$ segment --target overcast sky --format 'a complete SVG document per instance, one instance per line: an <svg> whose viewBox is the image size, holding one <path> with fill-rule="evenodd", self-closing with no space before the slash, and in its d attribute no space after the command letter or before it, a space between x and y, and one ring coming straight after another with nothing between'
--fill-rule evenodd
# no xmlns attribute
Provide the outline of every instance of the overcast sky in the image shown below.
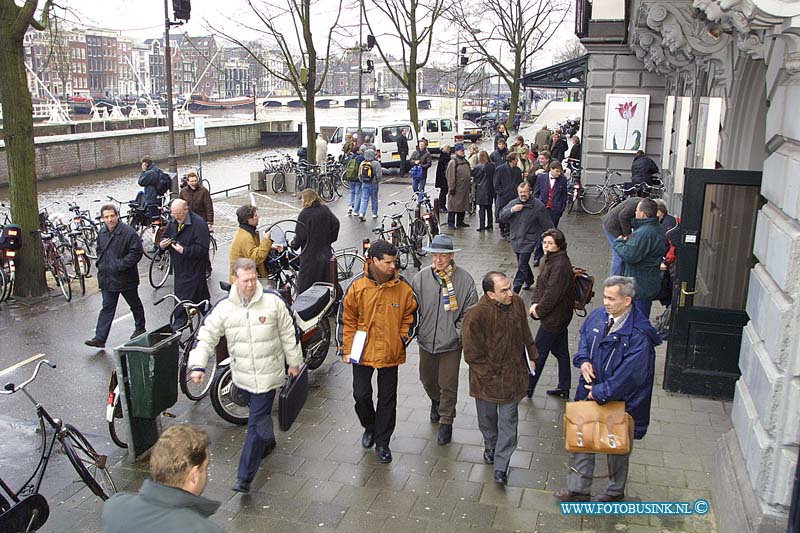
<svg viewBox="0 0 800 533"><path fill-rule="evenodd" d="M69 5L72 12L65 15L69 23L117 30L139 39L151 38L163 35L164 23L164 0L69 0L63 4ZM191 21L171 31L193 35L206 35L211 33L210 25L237 36L252 39L259 38L258 33L247 30L238 22L255 27L261 25L245 0L191 0ZM312 6L312 28L319 47L323 47L328 26L338 12L339 0L320 0ZM340 23L350 26L357 36L358 11L353 0L341 0L344 6ZM553 42L536 60L535 68L539 68L553 63L550 52L558 46ZM564 23L562 32L564 40L572 36L573 23L571 18ZM433 54L433 63L451 62L445 54ZM342 47L356 44L351 39L339 38ZM442 38L447 39L446 23L441 23L442 31L436 34ZM455 46L447 46L447 53L455 55ZM172 13L172 0L168 0L170 17ZM389 51L399 57L400 49Z"/></svg>

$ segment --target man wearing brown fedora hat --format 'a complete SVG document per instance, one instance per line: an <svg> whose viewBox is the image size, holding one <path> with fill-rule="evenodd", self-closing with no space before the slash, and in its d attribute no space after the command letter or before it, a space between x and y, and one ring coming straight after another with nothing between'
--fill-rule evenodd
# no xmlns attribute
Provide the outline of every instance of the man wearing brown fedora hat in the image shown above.
<svg viewBox="0 0 800 533"><path fill-rule="evenodd" d="M420 355L419 371L422 384L431 401L430 421L440 424L437 442L441 445L449 444L452 437L452 426L456 413L459 370L462 350L461 325L465 311L478 301L474 280L466 270L457 267L453 259L457 250L449 236L437 235L425 250L431 253L432 263L430 268L423 269L412 279L412 285L419 307L419 325L417 337Z"/></svg>

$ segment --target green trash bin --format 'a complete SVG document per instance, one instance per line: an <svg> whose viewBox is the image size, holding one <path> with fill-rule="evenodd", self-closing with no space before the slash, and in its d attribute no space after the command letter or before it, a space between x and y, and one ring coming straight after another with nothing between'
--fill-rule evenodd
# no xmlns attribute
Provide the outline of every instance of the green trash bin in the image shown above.
<svg viewBox="0 0 800 533"><path fill-rule="evenodd" d="M178 368L179 348L178 343L180 335L173 332L168 324L156 330L151 331L137 337L124 344L117 349L125 368L129 384L129 398L131 413L133 417L154 419L177 402L178 388Z"/></svg>

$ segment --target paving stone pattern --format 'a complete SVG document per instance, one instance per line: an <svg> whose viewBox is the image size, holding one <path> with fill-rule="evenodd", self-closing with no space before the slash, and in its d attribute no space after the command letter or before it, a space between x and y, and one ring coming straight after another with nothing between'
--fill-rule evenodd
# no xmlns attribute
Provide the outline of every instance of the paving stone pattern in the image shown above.
<svg viewBox="0 0 800 533"><path fill-rule="evenodd" d="M201 424L211 435L212 457L206 496L224 502L214 519L228 531L346 531L350 532L489 531L715 531L714 510L703 516L563 517L551 492L565 486L568 456L564 453L561 421L565 402L543 394L556 384L556 362L550 358L534 398L519 403L519 447L513 455L508 487L503 488L492 482L492 467L482 464L483 441L477 425L474 401L468 394L467 366L463 362L452 444L440 447L436 442L438 426L428 421L430 403L418 380L418 346L413 342L399 373L397 427L390 445L395 459L388 465L379 464L373 451L360 447L361 429L353 409L351 369L333 357L312 375L308 402L290 432L277 432L278 448L264 461L248 496L231 492L246 428L232 426L216 416L205 399L195 406L181 397L175 421ZM657 351L657 369L650 429L644 440L635 442L627 490L627 501L710 500L710 472L715 440L730 428L730 403L667 393L661 387L666 349L663 345ZM472 273L477 282L487 269L500 269L513 276L516 262L509 244L499 239L499 232L477 233L473 216L473 227L453 232L458 266ZM571 213L560 220L573 264L588 268L601 282L609 266L608 248L597 217ZM55 500L46 531L100 531L100 503L76 483ZM357 246L374 221L363 224L345 215L346 200L331 204L342 223L339 246ZM119 464L112 469L119 490L136 491L147 474L146 465ZM298 203L291 195L275 199L257 196L264 218L275 219L296 214ZM382 203L409 195L408 183L396 178L381 186ZM218 210L230 215L247 197L218 202ZM575 350L581 319L576 317L570 328L570 347ZM602 305L602 289L598 287L593 306ZM598 479L592 492L600 493L605 485ZM596 475L604 473L602 457ZM236 226L226 220L227 233ZM573 368L573 387L579 372ZM662 309L656 303L653 316ZM227 258L227 246L220 250Z"/></svg>

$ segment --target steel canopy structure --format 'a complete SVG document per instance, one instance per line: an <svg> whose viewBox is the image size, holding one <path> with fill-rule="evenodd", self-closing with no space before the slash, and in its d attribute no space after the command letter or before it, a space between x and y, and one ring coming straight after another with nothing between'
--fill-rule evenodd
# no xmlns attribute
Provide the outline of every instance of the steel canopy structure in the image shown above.
<svg viewBox="0 0 800 533"><path fill-rule="evenodd" d="M526 74L521 79L521 83L523 87L551 88L556 89L585 89L586 83L588 60L588 54Z"/></svg>

